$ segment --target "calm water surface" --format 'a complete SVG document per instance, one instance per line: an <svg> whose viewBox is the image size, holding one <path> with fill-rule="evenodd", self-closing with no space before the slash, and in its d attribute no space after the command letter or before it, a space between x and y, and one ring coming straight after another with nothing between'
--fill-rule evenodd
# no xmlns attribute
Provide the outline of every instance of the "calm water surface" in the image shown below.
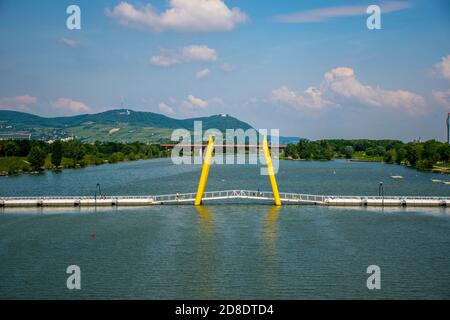
<svg viewBox="0 0 450 320"><path fill-rule="evenodd" d="M276 208L269 204L214 202L198 209L187 205L178 206L172 205L139 208L39 209L0 209L0 298L123 298L127 299L188 298L210 299L215 298L290 298L450 298L450 210L441 208L428 209L372 208L334 208L290 205ZM0 177L0 196L93 195L97 182L101 184L102 192L108 195L145 195L195 191L200 171L200 166L173 166L168 158L100 166L34 176ZM377 195L379 182L384 181L385 195L431 195L450 196L450 186L431 182L432 179L450 180L448 176L420 172L400 166L371 163L282 161L277 179L281 191L320 194L361 195ZM259 166L219 166L211 168L207 190L246 189L271 190L267 177L259 175ZM366 268L373 263L381 267L383 289L371 292L366 286ZM69 291L66 287L66 267L73 264L80 266L82 275L82 291ZM403 175L403 180L390 179L390 175Z"/></svg>

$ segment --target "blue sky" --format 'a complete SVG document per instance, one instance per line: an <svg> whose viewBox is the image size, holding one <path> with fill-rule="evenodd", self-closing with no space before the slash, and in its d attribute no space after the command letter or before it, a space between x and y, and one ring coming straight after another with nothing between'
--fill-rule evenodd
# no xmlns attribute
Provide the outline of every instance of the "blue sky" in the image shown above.
<svg viewBox="0 0 450 320"><path fill-rule="evenodd" d="M50 1L0 0L0 109L10 109L48 116L98 112L122 106L136 110L157 112L178 118L228 113L250 123L257 128L279 128L282 135L312 138L393 138L405 140L435 138L443 141L445 134L445 117L450 108L450 3L446 1L361 1L236 0L104 1ZM365 7L374 3L381 7L381 30L369 30L366 25ZM66 26L66 8L73 3L81 8L81 30L68 30Z"/></svg>

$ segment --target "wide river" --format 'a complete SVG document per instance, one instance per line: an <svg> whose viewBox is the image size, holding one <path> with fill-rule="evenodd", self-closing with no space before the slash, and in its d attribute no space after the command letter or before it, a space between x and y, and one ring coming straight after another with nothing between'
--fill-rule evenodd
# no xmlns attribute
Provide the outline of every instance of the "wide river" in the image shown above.
<svg viewBox="0 0 450 320"><path fill-rule="evenodd" d="M238 299L361 298L366 299L389 298L401 299L430 298L450 298L450 208L334 208L300 205L285 205L278 209L267 203L235 201L209 204L198 209L190 205L172 205L136 208L0 209L0 298L86 299L91 298L142 299L172 298L177 299ZM91 195L95 192L96 184L100 182L102 193L109 195L139 195L196 192L201 166L186 165L174 166L169 159L156 159L69 170L59 173L48 172L38 176L24 175L12 177L0 177L0 196ZM435 183L431 179L450 180L449 176L422 172L396 165L339 161L321 162L281 161L277 179L280 191L316 194L359 195L377 195L380 180L384 182L385 195L413 195L450 196L450 185ZM268 178L259 174L260 167L255 165L216 165L211 168L207 190L250 189L270 190ZM68 265L78 265L81 270L81 290L67 290ZM367 289L367 268L375 264L381 269L381 290ZM402 180L391 179L390 175L402 175Z"/></svg>

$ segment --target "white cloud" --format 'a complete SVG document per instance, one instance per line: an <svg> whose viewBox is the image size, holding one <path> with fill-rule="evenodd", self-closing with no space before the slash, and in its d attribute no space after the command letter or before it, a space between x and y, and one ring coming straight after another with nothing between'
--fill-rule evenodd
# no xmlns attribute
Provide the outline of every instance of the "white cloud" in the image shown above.
<svg viewBox="0 0 450 320"><path fill-rule="evenodd" d="M445 91L434 91L432 92L432 96L437 103L442 107L450 109L450 89L449 89Z"/></svg>
<svg viewBox="0 0 450 320"><path fill-rule="evenodd" d="M105 9L105 14L113 18L121 25L127 27L149 29L153 31L158 32L169 30L180 32L205 32L228 31L234 29L237 25L247 21L247 15L237 7L230 8L221 0L170 0L168 9L159 14L151 4L147 4L139 8L135 8L133 5L123 1L112 9Z"/></svg>
<svg viewBox="0 0 450 320"><path fill-rule="evenodd" d="M37 102L37 98L36 97L25 94L26 95L22 95L8 98L0 98L0 104L6 104L10 103L12 104L23 105L32 104Z"/></svg>
<svg viewBox="0 0 450 320"><path fill-rule="evenodd" d="M21 95L13 97L0 98L0 109L5 109L12 110L29 112L30 110L28 106L28 105L37 103L37 98L33 96L26 94L25 95Z"/></svg>
<svg viewBox="0 0 450 320"><path fill-rule="evenodd" d="M307 10L299 12L275 16L276 21L284 23L298 23L321 22L326 21L332 18L340 17L359 16L366 15L367 6L361 5L355 5L351 6L342 6L326 7L317 9ZM382 14L401 10L410 8L412 6L410 3L403 1L391 1L387 2L380 3L381 12Z"/></svg>
<svg viewBox="0 0 450 320"><path fill-rule="evenodd" d="M204 108L208 106L208 101L200 98L198 98L192 95L188 95L187 102L194 106L202 108Z"/></svg>
<svg viewBox="0 0 450 320"><path fill-rule="evenodd" d="M78 41L66 38L65 39L64 37L60 39L60 42L64 44L73 48L77 47L78 45L79 47L79 43Z"/></svg>
<svg viewBox="0 0 450 320"><path fill-rule="evenodd" d="M216 51L213 49L205 45L193 45L185 47L182 50L182 57L187 61L216 61L217 59Z"/></svg>
<svg viewBox="0 0 450 320"><path fill-rule="evenodd" d="M204 78L210 74L210 70L207 68L202 70L201 70L196 73L196 77L197 79L201 79Z"/></svg>
<svg viewBox="0 0 450 320"><path fill-rule="evenodd" d="M170 66L178 64L196 61L208 62L212 62L217 60L217 54L215 50L205 45L192 45L183 48L177 51L166 49L161 49L159 55L152 56L150 59L150 63L154 65L163 66Z"/></svg>
<svg viewBox="0 0 450 320"><path fill-rule="evenodd" d="M322 109L327 106L332 105L332 103L324 99L321 90L313 87L310 87L301 94L290 90L287 86L283 86L279 88L272 91L272 99L277 102L285 103L290 105L297 109L316 109L314 110Z"/></svg>
<svg viewBox="0 0 450 320"><path fill-rule="evenodd" d="M445 57L442 57L440 62L435 65L435 69L437 70L439 74L443 76L445 79L450 80L450 54Z"/></svg>
<svg viewBox="0 0 450 320"><path fill-rule="evenodd" d="M181 63L183 62L179 55L172 51L167 49L161 49L160 51L160 55L152 56L150 59L150 63L154 65L163 66L169 66Z"/></svg>
<svg viewBox="0 0 450 320"><path fill-rule="evenodd" d="M39 110L30 108L30 105L37 103L38 99L35 97L27 94L18 96L6 98L0 98L0 109L14 110L24 112L30 112L34 113L47 114L51 116L62 115L67 115L91 112L91 108L84 103L80 101L76 101L68 98L60 98L54 101L50 102L50 106L44 107L40 106Z"/></svg>
<svg viewBox="0 0 450 320"><path fill-rule="evenodd" d="M353 102L372 107L402 110L413 116L423 115L427 112L424 98L417 94L404 90L388 90L378 87L374 87L362 84L356 77L353 69L345 67L339 67L326 72L320 88L310 87L302 93L291 91L288 87L284 86L272 91L272 99L277 102L281 102L303 110L319 110L329 106L337 105L336 99L344 99L345 103Z"/></svg>
<svg viewBox="0 0 450 320"><path fill-rule="evenodd" d="M91 108L87 106L84 102L78 101L73 100L69 98L60 98L56 100L51 102L51 106L58 112L62 114L72 114L87 113L91 112Z"/></svg>
<svg viewBox="0 0 450 320"><path fill-rule="evenodd" d="M322 90L334 93L340 96L351 100L355 100L363 104L374 107L399 109L405 111L411 115L421 115L426 113L426 106L424 98L417 94L404 90L388 90L378 87L373 87L363 84L356 79L353 69L344 67L333 69L325 74L322 86Z"/></svg>
<svg viewBox="0 0 450 320"><path fill-rule="evenodd" d="M167 114L172 115L175 113L173 108L169 106L163 102L160 102L158 106L160 111L161 111Z"/></svg>

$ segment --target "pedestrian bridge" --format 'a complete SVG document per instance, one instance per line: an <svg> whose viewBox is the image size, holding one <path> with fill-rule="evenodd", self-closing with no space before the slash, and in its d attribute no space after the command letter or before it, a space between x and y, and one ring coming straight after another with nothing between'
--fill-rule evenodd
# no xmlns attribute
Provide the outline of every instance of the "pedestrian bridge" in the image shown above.
<svg viewBox="0 0 450 320"><path fill-rule="evenodd" d="M414 206L433 207L450 205L450 197L419 197L397 196L344 196L316 195L280 192L279 193L266 136L263 140L263 149L272 192L263 191L245 190L205 191L214 145L213 137L210 137L207 147L197 192L176 194L139 196L83 196L49 197L0 197L0 207L33 207L38 206L42 207L81 206L140 206L174 204L193 204L199 207L203 202L231 200L236 199L241 200L271 202L278 206L282 204L301 204L335 206Z"/></svg>
<svg viewBox="0 0 450 320"><path fill-rule="evenodd" d="M0 198L0 207L65 207L72 206L76 207L115 206L146 206L172 204L194 204L197 193L180 193L176 194L137 196L73 196L51 197L6 197ZM313 205L334 206L402 206L443 207L450 206L450 197L421 197L399 196L346 196L324 195L317 195L294 193L287 193L279 192L280 201L284 204ZM253 203L261 202L264 203L273 203L274 197L273 192L249 190L227 190L223 191L208 191L203 193L202 202L208 202L227 201L235 199Z"/></svg>

